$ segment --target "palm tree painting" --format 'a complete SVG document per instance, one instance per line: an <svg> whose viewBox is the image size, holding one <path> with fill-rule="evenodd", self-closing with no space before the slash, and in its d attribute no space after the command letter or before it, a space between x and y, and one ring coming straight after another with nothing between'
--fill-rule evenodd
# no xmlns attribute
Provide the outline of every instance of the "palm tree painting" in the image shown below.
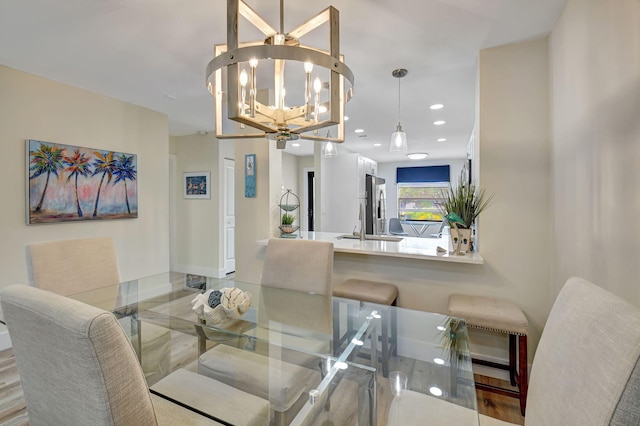
<svg viewBox="0 0 640 426"><path fill-rule="evenodd" d="M124 192L127 209L128 213L131 214L127 190L127 180L136 181L136 171L133 156L129 156L122 154L117 159L115 163L115 169L114 173L116 176L116 180L114 181L114 185L122 180L124 184Z"/></svg>
<svg viewBox="0 0 640 426"><path fill-rule="evenodd" d="M75 191L75 199L78 217L83 217L83 213L80 205L78 193L78 176L82 176L86 177L90 172L89 165L89 160L84 153L81 153L79 149L75 149L72 156L64 157L63 161L67 166L64 171L68 173L67 182L70 181L72 177L75 177L75 183L74 187Z"/></svg>
<svg viewBox="0 0 640 426"><path fill-rule="evenodd" d="M95 158L93 164L92 164L94 168L93 175L101 174L100 182L97 191L93 213L93 217L97 216L100 194L105 177L107 175L107 185L111 182L115 168L114 154L112 151L106 152L94 151Z"/></svg>
<svg viewBox="0 0 640 426"><path fill-rule="evenodd" d="M127 218L138 218L137 183L137 155L101 149L89 148L32 140L27 140L28 180L28 198L27 223L32 224L84 220L103 220ZM121 181L124 185L114 185Z"/></svg>

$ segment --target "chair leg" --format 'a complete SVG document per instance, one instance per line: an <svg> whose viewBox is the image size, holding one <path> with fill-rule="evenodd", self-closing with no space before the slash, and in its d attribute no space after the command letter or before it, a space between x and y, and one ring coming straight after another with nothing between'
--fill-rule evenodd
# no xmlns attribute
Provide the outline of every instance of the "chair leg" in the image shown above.
<svg viewBox="0 0 640 426"><path fill-rule="evenodd" d="M527 348L527 335L523 336L519 336L519 380L520 402L521 414L525 416L527 394L528 390L528 371Z"/></svg>
<svg viewBox="0 0 640 426"><path fill-rule="evenodd" d="M389 314L389 310L386 310L383 314L381 321L381 325L382 329L381 331L382 341L382 357L383 377L388 379L389 371L389 360L390 356L389 351L389 320L388 316Z"/></svg>
<svg viewBox="0 0 640 426"><path fill-rule="evenodd" d="M393 308L391 310L391 342L392 352L393 356L397 356L398 339L397 334L397 310ZM392 307L397 306L397 298L392 302Z"/></svg>
<svg viewBox="0 0 640 426"><path fill-rule="evenodd" d="M516 335L512 334L509 334L509 366L510 378L511 386L517 386L516 377L517 364L516 355L517 350L516 345Z"/></svg>
<svg viewBox="0 0 640 426"><path fill-rule="evenodd" d="M335 299L333 302L333 332L333 340L332 345L333 354L335 357L338 353L338 349L340 338L340 307L338 302Z"/></svg>

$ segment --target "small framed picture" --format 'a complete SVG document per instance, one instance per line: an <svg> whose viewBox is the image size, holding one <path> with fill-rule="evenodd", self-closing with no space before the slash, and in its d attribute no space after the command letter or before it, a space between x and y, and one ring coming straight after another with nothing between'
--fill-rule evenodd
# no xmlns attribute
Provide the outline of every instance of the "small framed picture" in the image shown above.
<svg viewBox="0 0 640 426"><path fill-rule="evenodd" d="M186 199L210 199L211 195L210 190L210 172L187 172L183 173L183 197Z"/></svg>
<svg viewBox="0 0 640 426"><path fill-rule="evenodd" d="M246 154L245 157L245 198L256 198L256 154Z"/></svg>

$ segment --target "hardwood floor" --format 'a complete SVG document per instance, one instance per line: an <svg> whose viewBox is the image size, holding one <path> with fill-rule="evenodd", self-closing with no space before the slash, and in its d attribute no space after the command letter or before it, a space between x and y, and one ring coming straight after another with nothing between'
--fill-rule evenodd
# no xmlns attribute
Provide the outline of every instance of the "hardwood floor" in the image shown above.
<svg viewBox="0 0 640 426"><path fill-rule="evenodd" d="M28 418L17 368L12 350L0 351L0 425L13 426L29 425ZM520 414L519 405L517 399L481 391L477 391L478 411L483 414L513 423L524 424L524 418ZM196 340L190 336L175 332L172 338L172 358L174 368L185 368L195 371ZM378 424L383 425L390 402L390 396L384 380L379 376L378 395ZM504 386L506 382L485 376L476 376L476 380L495 385ZM345 422L326 422L322 424L333 424L337 425L354 424L352 418ZM343 398L335 398L336 401L347 401Z"/></svg>

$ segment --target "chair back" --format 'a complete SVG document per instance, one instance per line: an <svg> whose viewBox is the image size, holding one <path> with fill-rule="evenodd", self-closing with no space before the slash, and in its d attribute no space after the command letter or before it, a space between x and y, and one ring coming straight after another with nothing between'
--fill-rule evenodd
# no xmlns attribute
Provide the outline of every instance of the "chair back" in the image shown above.
<svg viewBox="0 0 640 426"><path fill-rule="evenodd" d="M330 295L332 291L332 276L333 272L334 248L333 244L329 242L272 238L268 243L261 281L262 285L272 287L289 289L325 295Z"/></svg>
<svg viewBox="0 0 640 426"><path fill-rule="evenodd" d="M11 285L1 293L1 304L11 339L24 392L30 425L156 425L157 421L142 370L129 341L113 314L71 299L46 291L22 285Z"/></svg>
<svg viewBox="0 0 640 426"><path fill-rule="evenodd" d="M33 243L28 245L28 250L34 286L66 296L81 292L118 284L120 280L117 258L113 240L107 237L64 240Z"/></svg>
<svg viewBox="0 0 640 426"><path fill-rule="evenodd" d="M583 279L574 277L569 279L559 294L550 313L534 357L530 379L527 402L526 425L635 425L640 424L640 364L640 310L609 292Z"/></svg>
<svg viewBox="0 0 640 426"><path fill-rule="evenodd" d="M407 234L404 230L402 226L401 221L397 218L390 218L389 223L389 232L390 234L399 235L405 235Z"/></svg>

